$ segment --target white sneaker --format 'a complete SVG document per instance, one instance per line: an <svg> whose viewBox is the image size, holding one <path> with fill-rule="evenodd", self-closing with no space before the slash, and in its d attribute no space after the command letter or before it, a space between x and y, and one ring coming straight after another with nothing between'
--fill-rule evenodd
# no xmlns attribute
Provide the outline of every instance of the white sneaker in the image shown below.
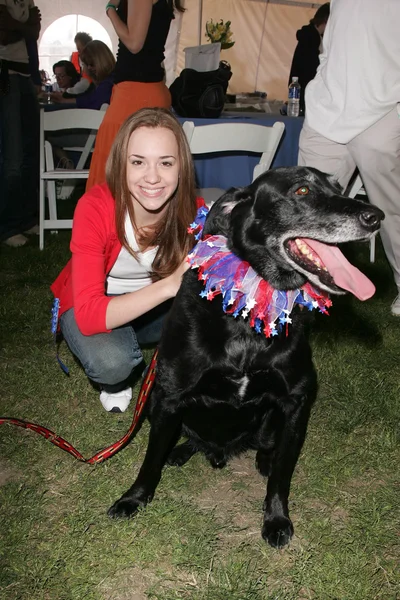
<svg viewBox="0 0 400 600"><path fill-rule="evenodd" d="M399 293L393 302L391 306L391 312L393 316L395 316L400 317L400 293Z"/></svg>
<svg viewBox="0 0 400 600"><path fill-rule="evenodd" d="M109 393L104 390L100 392L100 400L103 406L106 411L116 413L120 413L125 412L129 405L132 398L132 387L125 388L126 389L116 393Z"/></svg>
<svg viewBox="0 0 400 600"><path fill-rule="evenodd" d="M22 234L17 234L10 237L5 240L4 241L5 244L11 247L20 247L24 245L25 245L28 240L27 237Z"/></svg>
<svg viewBox="0 0 400 600"><path fill-rule="evenodd" d="M24 232L25 234L30 235L40 235L40 230L39 225L34 225L34 226Z"/></svg>

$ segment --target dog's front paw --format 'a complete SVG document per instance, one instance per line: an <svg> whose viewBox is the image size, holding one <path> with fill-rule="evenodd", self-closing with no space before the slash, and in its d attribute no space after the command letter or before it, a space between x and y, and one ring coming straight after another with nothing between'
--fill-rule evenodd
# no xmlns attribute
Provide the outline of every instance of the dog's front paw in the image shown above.
<svg viewBox="0 0 400 600"><path fill-rule="evenodd" d="M269 518L265 518L262 530L262 538L266 541L273 547L279 549L288 544L293 535L294 531L292 523L289 518L282 516L276 516Z"/></svg>
<svg viewBox="0 0 400 600"><path fill-rule="evenodd" d="M133 517L136 513L140 505L138 502L131 498L126 498L122 497L114 503L109 509L107 513L109 517L114 518L128 518Z"/></svg>

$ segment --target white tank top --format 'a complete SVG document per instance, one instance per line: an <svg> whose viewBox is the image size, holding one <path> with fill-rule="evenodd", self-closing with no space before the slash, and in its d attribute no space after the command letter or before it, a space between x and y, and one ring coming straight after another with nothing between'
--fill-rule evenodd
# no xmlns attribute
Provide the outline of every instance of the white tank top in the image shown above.
<svg viewBox="0 0 400 600"><path fill-rule="evenodd" d="M123 246L107 278L107 294L114 295L118 295L138 290L153 283L152 274L152 265L158 249L158 247L153 248L145 252L140 252L135 235L128 213L125 220L125 231L129 246L136 252L138 252L136 260Z"/></svg>

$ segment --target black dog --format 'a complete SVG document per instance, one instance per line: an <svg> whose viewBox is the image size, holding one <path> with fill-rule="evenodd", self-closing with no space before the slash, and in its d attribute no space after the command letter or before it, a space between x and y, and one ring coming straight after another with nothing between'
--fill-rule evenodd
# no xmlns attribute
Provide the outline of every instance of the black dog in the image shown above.
<svg viewBox="0 0 400 600"><path fill-rule="evenodd" d="M316 374L313 366L306 325L310 314L307 308L296 306L291 316L293 322L278 333L270 329L271 337L255 331L246 319L224 313L220 295L211 301L199 295L204 288L196 270L189 270L185 275L164 329L160 345L156 379L151 398L151 428L146 456L135 483L108 511L111 517L129 517L152 499L164 464L182 465L196 452L203 452L213 467L222 468L229 458L250 448L256 450L256 467L268 480L262 537L277 549L288 543L294 533L288 510L288 498L292 475L305 438L311 408L316 395ZM320 290L341 294L346 288L364 300L374 293L373 285L356 269L350 265L334 244L368 238L377 230L384 215L380 210L364 202L342 196L333 178L311 168L294 167L271 170L262 175L248 187L229 191L214 204L206 220L203 237L218 235L226 237L228 247L236 256L249 263L259 276L278 290L292 290L310 282ZM189 439L174 448L181 435Z"/></svg>

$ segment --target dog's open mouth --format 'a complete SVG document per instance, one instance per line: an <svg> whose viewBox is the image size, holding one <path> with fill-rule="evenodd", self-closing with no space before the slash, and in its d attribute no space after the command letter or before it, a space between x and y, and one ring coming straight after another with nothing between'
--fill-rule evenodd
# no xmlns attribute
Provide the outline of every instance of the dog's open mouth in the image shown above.
<svg viewBox="0 0 400 600"><path fill-rule="evenodd" d="M300 267L308 273L317 277L321 284L333 291L338 288L348 291L352 293L361 300L366 300L372 296L375 291L375 287L371 281L358 269L349 263L337 246L325 244L318 241L305 238L297 238L287 240L284 245L289 257Z"/></svg>

